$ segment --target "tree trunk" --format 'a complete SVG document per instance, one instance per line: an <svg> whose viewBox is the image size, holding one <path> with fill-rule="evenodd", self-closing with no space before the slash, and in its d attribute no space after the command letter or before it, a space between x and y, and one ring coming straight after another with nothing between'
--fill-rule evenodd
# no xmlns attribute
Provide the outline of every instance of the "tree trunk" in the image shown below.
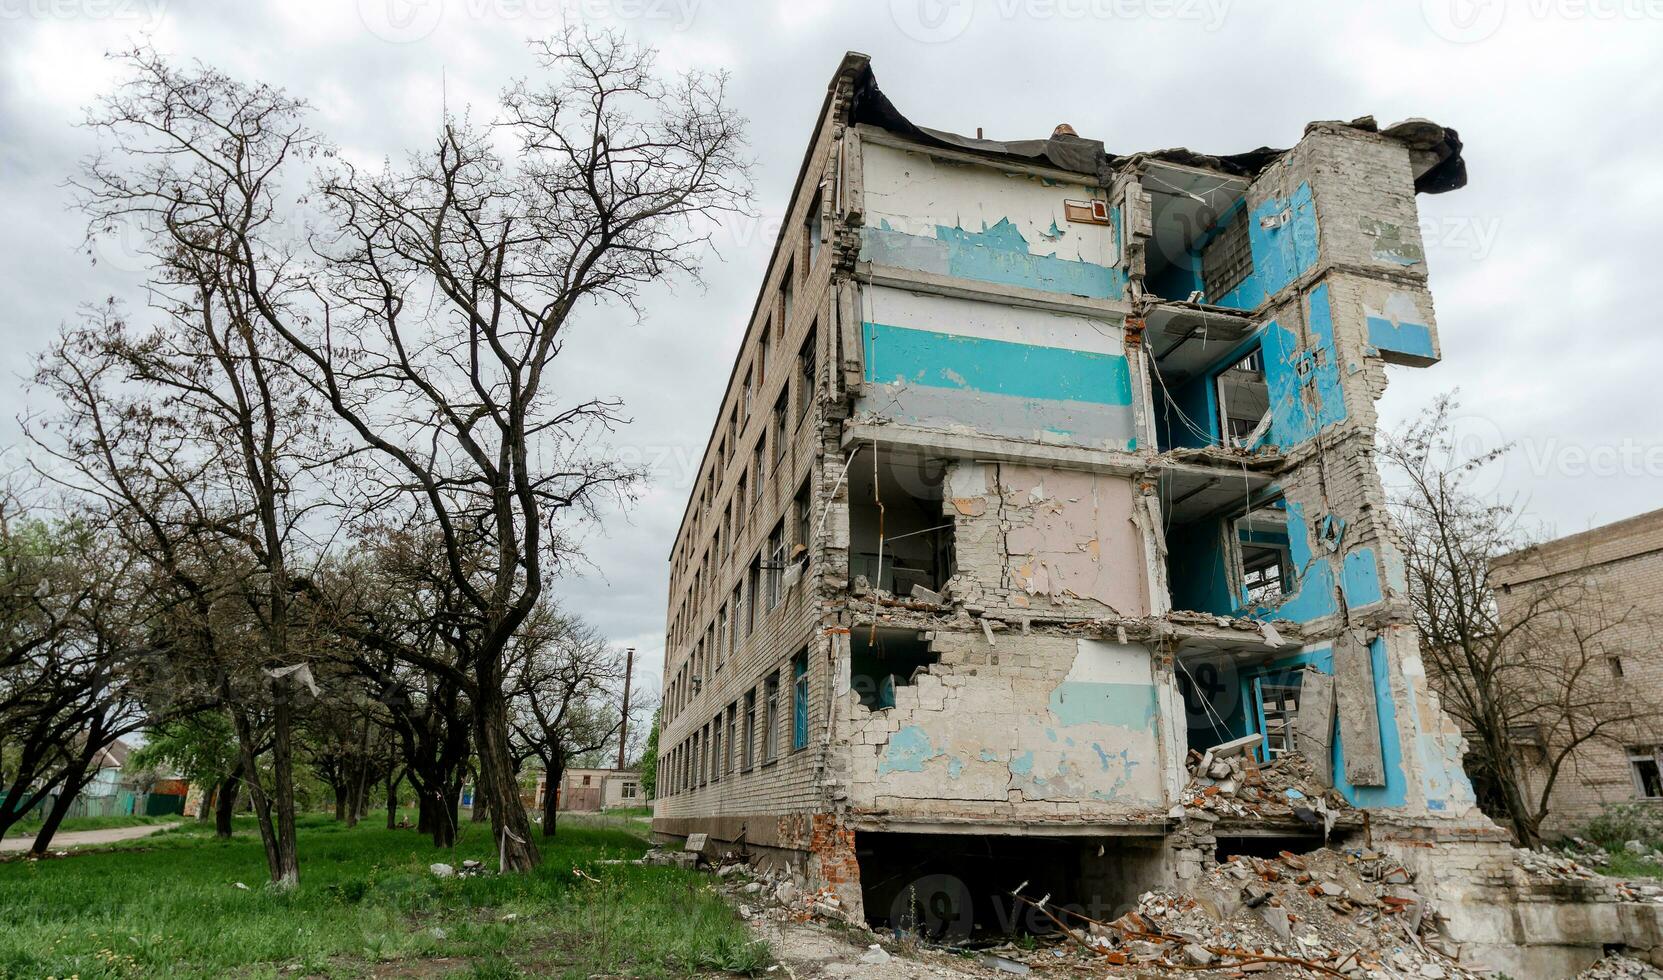
<svg viewBox="0 0 1663 980"><path fill-rule="evenodd" d="M281 685L289 690L278 690L274 712L274 728L272 753L277 825L277 873L272 880L282 889L294 888L298 883L298 862L292 756L292 709L293 681Z"/></svg>
<svg viewBox="0 0 1663 980"><path fill-rule="evenodd" d="M457 839L459 814L457 796L440 788L433 802L434 816L431 828L432 837L435 847L447 849L453 847Z"/></svg>
<svg viewBox="0 0 1663 980"><path fill-rule="evenodd" d="M402 774L396 772L393 767L389 766L388 775L385 782L387 823L386 829L391 830L396 829L397 825L399 800L398 793L398 786L402 779Z"/></svg>
<svg viewBox="0 0 1663 980"><path fill-rule="evenodd" d="M349 791L347 785L337 784L332 787L335 799L335 818L338 823L349 820L348 795Z"/></svg>
<svg viewBox="0 0 1663 980"><path fill-rule="evenodd" d="M552 769L545 761L545 790L543 796L543 807L542 836L546 838L556 837L559 788L560 784Z"/></svg>
<svg viewBox="0 0 1663 980"><path fill-rule="evenodd" d="M478 694L474 702L476 751L479 759L477 786L490 809L493 836L499 855L500 871L523 872L532 870L541 863L541 856L533 840L528 817L520 800L509 747L506 699L499 681L491 671L482 669Z"/></svg>
<svg viewBox="0 0 1663 980"><path fill-rule="evenodd" d="M83 787L91 760L101 748L101 740L94 731L88 738L77 760L72 766L59 794L36 836L30 849L30 856L38 858L44 856L60 825Z"/></svg>
<svg viewBox="0 0 1663 980"><path fill-rule="evenodd" d="M221 839L230 839L233 834L233 819L241 789L240 766L233 770L220 785L214 804L215 836Z"/></svg>
<svg viewBox="0 0 1663 980"><path fill-rule="evenodd" d="M239 708L233 707L230 712L240 751L242 771L249 776L247 783L250 799L268 866L268 875L273 883L277 882L281 866L276 833L272 823L271 805L258 776L258 769L253 744L253 735L247 720Z"/></svg>

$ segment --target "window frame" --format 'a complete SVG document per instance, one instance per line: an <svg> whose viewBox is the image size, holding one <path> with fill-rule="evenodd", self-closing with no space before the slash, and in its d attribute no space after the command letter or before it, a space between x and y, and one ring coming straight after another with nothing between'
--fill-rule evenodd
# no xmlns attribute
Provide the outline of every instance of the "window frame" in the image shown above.
<svg viewBox="0 0 1663 980"><path fill-rule="evenodd" d="M808 650L806 647L793 657L791 664L792 678L792 752L807 749L809 740L808 733L810 709L810 690L808 672Z"/></svg>

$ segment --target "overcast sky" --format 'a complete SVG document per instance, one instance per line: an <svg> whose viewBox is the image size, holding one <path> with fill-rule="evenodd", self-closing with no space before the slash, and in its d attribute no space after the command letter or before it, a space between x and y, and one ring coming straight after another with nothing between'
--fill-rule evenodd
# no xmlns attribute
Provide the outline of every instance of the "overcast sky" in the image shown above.
<svg viewBox="0 0 1663 980"><path fill-rule="evenodd" d="M1178 146L1219 153L1293 144L1309 119L1428 117L1461 132L1471 186L1420 200L1445 360L1429 370L1394 369L1382 407L1389 423L1408 417L1439 391L1462 389L1465 431L1477 445L1519 444L1488 483L1523 504L1551 533L1566 533L1663 506L1663 444L1656 377L1663 351L1655 301L1634 291L1659 281L1656 227L1663 214L1663 0L1433 0L1385 3L1326 0L784 0L775 4L697 0L0 0L0 371L0 437L13 449L30 356L83 302L134 296L139 271L118 243L101 246L96 266L80 249L81 227L61 183L92 144L74 124L117 75L102 55L147 36L165 54L204 60L243 78L281 84L314 102L319 127L356 158L377 160L423 143L447 102L488 111L502 85L531 69L525 43L571 18L601 21L659 47L665 67L731 70L735 105L750 119L761 218L731 230L707 269L708 287L651 296L645 324L602 313L588 317L563 354L568 392L622 396L634 421L618 438L618 452L649 464L654 480L640 501L589 538L593 573L556 584L564 602L643 655L641 680L655 691L661 662L668 551L784 205L830 75L845 49L866 51L895 106L922 125L997 138L1043 137L1060 121L1120 152Z"/></svg>

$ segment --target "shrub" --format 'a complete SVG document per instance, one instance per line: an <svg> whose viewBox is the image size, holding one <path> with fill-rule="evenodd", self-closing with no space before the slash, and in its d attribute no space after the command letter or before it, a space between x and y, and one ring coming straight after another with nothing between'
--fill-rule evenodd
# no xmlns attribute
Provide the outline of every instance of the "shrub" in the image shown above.
<svg viewBox="0 0 1663 980"><path fill-rule="evenodd" d="M1640 840L1649 848L1663 846L1663 808L1637 804L1613 804L1586 824L1578 835L1595 842L1609 850L1620 850L1627 841Z"/></svg>

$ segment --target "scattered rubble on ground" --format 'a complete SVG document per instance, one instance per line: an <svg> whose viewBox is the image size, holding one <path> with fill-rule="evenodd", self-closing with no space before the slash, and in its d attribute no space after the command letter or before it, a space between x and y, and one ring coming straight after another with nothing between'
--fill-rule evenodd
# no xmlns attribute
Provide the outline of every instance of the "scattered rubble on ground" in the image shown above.
<svg viewBox="0 0 1663 980"><path fill-rule="evenodd" d="M435 863L430 865L429 870L435 877L448 878L454 877L463 878L477 877L493 873L479 861L470 859L462 861L460 869L445 863Z"/></svg>
<svg viewBox="0 0 1663 980"><path fill-rule="evenodd" d="M1303 856L1285 852L1274 858L1238 856L1209 870L1190 895L1161 891L1144 894L1135 908L1112 922L1095 922L1036 896L1016 895L1057 924L1055 933L978 949L974 964L1000 975L1066 971L1115 976L1239 976L1269 971L1281 976L1464 980L1483 976L1465 969L1446 956L1431 924L1433 916L1403 865L1372 851L1322 849ZM829 892L812 892L797 871L756 869L730 855L714 863L718 886L731 895L744 918L754 924L826 920L867 929L864 923L850 923L843 905ZM870 965L893 954L881 945L849 948L850 960ZM654 851L646 863L682 863L669 852Z"/></svg>
<svg viewBox="0 0 1663 980"><path fill-rule="evenodd" d="M757 868L729 853L711 863L717 887L730 895L742 917L756 927L803 925L821 922L853 927L842 972L882 969L904 951L926 975L988 977L1032 974L1158 977L1339 977L1363 980L1475 980L1491 975L1456 962L1436 927L1438 913L1416 887L1415 875L1390 856L1365 848L1320 848L1302 855L1284 851L1274 857L1236 855L1206 871L1196 885L1183 894L1168 890L1145 892L1133 909L1111 921L1097 921L1018 888L1014 896L1056 925L1054 933L970 948L930 946L902 936L887 937L854 920L830 890L813 891L798 870ZM1622 900L1663 901L1663 883L1614 881L1561 852L1517 851L1520 872L1544 879L1611 883ZM1576 980L1663 980L1663 971L1631 958L1612 955L1579 976ZM1258 767L1260 781L1249 784L1268 794L1294 789L1304 796L1309 772L1291 755L1275 766ZM652 850L640 863L697 867L705 858L696 852Z"/></svg>
<svg viewBox="0 0 1663 980"><path fill-rule="evenodd" d="M1270 971L1280 976L1331 976L1365 978L1473 978L1485 975L1469 971L1449 957L1432 927L1432 912L1414 887L1412 874L1387 856L1364 850L1321 849L1302 856L1284 852L1272 859L1238 855L1208 871L1189 895L1163 891L1143 894L1136 908L1111 922L1092 922L1073 912L1057 910L1054 919L1067 945L1045 951L1036 959L1056 958L1059 951L1084 966L1126 967L1142 975L1153 969L1193 975L1237 976ZM1035 954L1003 949L998 953L1034 965Z"/></svg>
<svg viewBox="0 0 1663 980"><path fill-rule="evenodd" d="M1571 856L1547 851L1515 849L1515 857L1519 868L1531 877L1563 881L1585 880L1592 881L1598 880L1603 876Z"/></svg>
<svg viewBox="0 0 1663 980"><path fill-rule="evenodd" d="M1654 980L1663 980L1663 971L1640 960L1620 955L1612 955L1601 960L1579 974L1573 980Z"/></svg>
<svg viewBox="0 0 1663 980"><path fill-rule="evenodd" d="M1619 901L1663 904L1663 882L1651 878L1629 879L1607 876L1598 869L1608 864L1608 856L1603 849L1579 838L1571 838L1567 846L1558 851L1515 849L1517 867L1527 876L1539 880L1609 884Z"/></svg>

